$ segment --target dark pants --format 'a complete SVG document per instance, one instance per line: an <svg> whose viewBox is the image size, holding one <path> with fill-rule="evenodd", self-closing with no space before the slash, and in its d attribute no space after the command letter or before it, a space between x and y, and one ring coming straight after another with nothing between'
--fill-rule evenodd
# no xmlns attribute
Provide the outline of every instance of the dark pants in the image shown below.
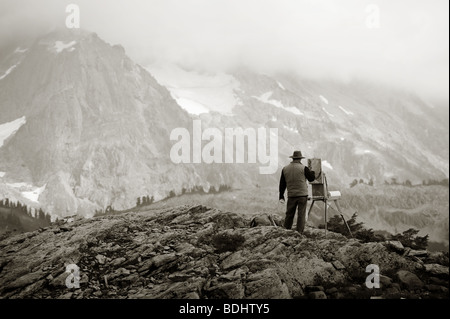
<svg viewBox="0 0 450 319"><path fill-rule="evenodd" d="M297 197L288 197L286 215L284 225L285 229L291 229L296 211L298 206L298 210L297 223L296 228L298 232L303 233L305 227L306 217L307 196Z"/></svg>

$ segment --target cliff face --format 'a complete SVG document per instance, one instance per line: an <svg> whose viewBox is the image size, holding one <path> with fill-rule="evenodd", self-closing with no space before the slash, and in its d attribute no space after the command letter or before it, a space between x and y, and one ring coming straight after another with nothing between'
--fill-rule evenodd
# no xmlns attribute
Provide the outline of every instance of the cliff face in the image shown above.
<svg viewBox="0 0 450 319"><path fill-rule="evenodd" d="M48 212L56 216L65 216L74 214L87 215L111 205L117 208L129 207L134 202L138 194L154 194L156 199L173 188L171 180L180 175L166 158L170 150L168 142L171 128L188 126L187 116L170 96L169 92L158 84L148 72L129 59L121 46L111 46L92 33L61 30L38 39L23 53L13 52L6 61L18 66L0 82L0 124L23 117L25 123L6 140L0 151L0 169L5 184L22 183L44 188L36 200ZM156 187L163 193L158 194Z"/></svg>
<svg viewBox="0 0 450 319"><path fill-rule="evenodd" d="M448 298L448 255L404 249L396 243L363 243L329 231L325 238L324 230L307 228L304 235L275 225L282 221L272 215L258 215L255 219L201 206L185 206L164 209L144 209L140 211L94 218L86 220L77 218L73 222L54 226L4 239L0 243L0 298L207 298L211 299L230 298L381 298ZM370 273L365 270L369 264L378 265L380 273L380 288L367 288L365 282ZM68 288L66 267L73 264L79 267L80 288Z"/></svg>

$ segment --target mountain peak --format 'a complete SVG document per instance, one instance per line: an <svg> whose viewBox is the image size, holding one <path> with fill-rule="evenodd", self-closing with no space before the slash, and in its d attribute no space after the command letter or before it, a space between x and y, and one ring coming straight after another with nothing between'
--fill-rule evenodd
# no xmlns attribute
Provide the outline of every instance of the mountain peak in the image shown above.
<svg viewBox="0 0 450 319"><path fill-rule="evenodd" d="M173 186L152 185L147 181L153 175L151 166L156 157L169 154L168 143L171 127L186 127L185 114L170 96L165 88L159 85L149 73L130 59L120 45L111 46L93 33L81 30L56 30L36 40L23 54L14 56L15 60L3 62L13 69L0 80L0 124L11 122L25 116L27 121L0 149L0 171L5 173L3 179L7 182L31 181L37 187L47 186L39 201L50 213L62 216L76 213L91 215L97 209L103 209L110 205L120 208L127 208L134 202L137 191L152 194L158 189L166 189ZM127 190L114 181L117 174L131 178L139 173L148 174L145 178ZM92 189L121 187L104 197ZM85 182L94 178L95 183ZM114 195L124 191L118 198ZM86 186L92 190L87 192Z"/></svg>

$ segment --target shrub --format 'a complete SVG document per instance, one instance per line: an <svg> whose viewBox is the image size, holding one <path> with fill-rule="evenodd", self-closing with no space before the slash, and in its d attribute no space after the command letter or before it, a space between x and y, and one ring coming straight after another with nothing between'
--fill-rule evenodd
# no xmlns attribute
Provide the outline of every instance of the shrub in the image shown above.
<svg viewBox="0 0 450 319"><path fill-rule="evenodd" d="M233 251L237 250L237 248L243 244L245 240L245 237L239 234L232 234L225 232L221 233L220 233L213 235L212 239L212 243L214 247L219 251L217 252Z"/></svg>
<svg viewBox="0 0 450 319"><path fill-rule="evenodd" d="M346 236L350 236L349 232L340 215L334 215L327 223L327 228L331 231L335 232L340 233ZM354 234L363 229L363 223L357 223L356 220L357 214L355 213L350 219L346 221L353 235Z"/></svg>
<svg viewBox="0 0 450 319"><path fill-rule="evenodd" d="M408 247L415 249L426 249L428 245L428 235L426 235L422 237L417 235L419 231L413 228L411 228L401 233L403 234L397 234L390 237L393 238L391 239L400 241L403 245L403 246Z"/></svg>
<svg viewBox="0 0 450 319"><path fill-rule="evenodd" d="M357 214L355 213L350 219L346 221L348 226L350 229L354 237L363 241L364 242L374 242L383 241L384 237L380 235L376 235L373 230L374 229L369 229L365 228L363 222L356 222ZM344 223L340 215L335 215L327 222L327 228L331 231L335 232L340 233L348 237L351 237L347 227Z"/></svg>
<svg viewBox="0 0 450 319"><path fill-rule="evenodd" d="M340 215L335 215L331 217L327 223L327 226L328 230L346 235L346 236L349 235L348 230L344 224Z"/></svg>
<svg viewBox="0 0 450 319"><path fill-rule="evenodd" d="M386 240L383 235L374 233L373 229L363 229L356 232L355 237L363 241L364 242L379 242L384 241Z"/></svg>

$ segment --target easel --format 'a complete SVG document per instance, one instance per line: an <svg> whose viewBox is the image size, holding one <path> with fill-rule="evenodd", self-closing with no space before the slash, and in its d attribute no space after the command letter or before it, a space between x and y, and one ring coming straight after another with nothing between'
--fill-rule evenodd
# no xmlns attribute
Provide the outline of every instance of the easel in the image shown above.
<svg viewBox="0 0 450 319"><path fill-rule="evenodd" d="M318 176L315 181L311 183L312 185L312 202L307 214L307 218L308 217L316 201L320 201L324 202L324 209L325 231L325 238L327 235L327 213L328 207L335 209L331 206L326 202L331 201L334 202L338 212L342 218L349 232L351 237L353 237L352 233L342 213L338 203L338 200L341 196L340 192L336 191L332 192L328 192L328 188L326 176L321 170L321 159L312 159L312 165L315 165L318 172Z"/></svg>

